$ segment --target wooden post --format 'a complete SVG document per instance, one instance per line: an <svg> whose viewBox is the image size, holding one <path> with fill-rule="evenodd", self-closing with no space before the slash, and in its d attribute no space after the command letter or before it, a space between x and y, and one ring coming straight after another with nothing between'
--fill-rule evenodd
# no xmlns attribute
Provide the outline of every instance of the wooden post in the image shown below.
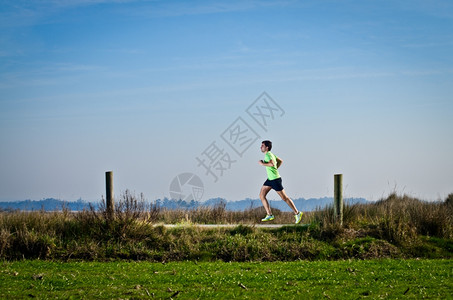
<svg viewBox="0 0 453 300"><path fill-rule="evenodd" d="M106 173L106 207L109 218L112 219L114 214L114 199L113 180L113 173L114 172L110 171Z"/></svg>
<svg viewBox="0 0 453 300"><path fill-rule="evenodd" d="M335 174L334 177L334 214L337 222L342 226L343 222L343 194L342 187L343 175L341 174Z"/></svg>

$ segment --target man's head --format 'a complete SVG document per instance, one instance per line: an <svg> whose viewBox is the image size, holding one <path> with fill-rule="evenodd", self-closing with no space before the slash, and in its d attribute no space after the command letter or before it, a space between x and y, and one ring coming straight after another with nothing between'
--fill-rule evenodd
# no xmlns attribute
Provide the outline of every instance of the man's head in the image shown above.
<svg viewBox="0 0 453 300"><path fill-rule="evenodd" d="M264 140L266 141L262 141L262 152L264 152L271 151L272 147L272 142L268 140Z"/></svg>

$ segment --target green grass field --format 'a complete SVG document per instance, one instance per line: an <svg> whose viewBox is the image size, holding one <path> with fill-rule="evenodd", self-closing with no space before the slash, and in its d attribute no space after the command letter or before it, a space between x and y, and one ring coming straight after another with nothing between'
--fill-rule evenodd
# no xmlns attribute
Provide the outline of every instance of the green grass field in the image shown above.
<svg viewBox="0 0 453 300"><path fill-rule="evenodd" d="M118 202L114 215L110 216L104 209L72 213L66 210L59 212L0 212L0 299L235 299L403 299L408 298L453 299L453 193L445 201L429 202L395 194L371 204L345 205L343 225L336 223L332 206L304 214L303 221L307 226L284 226L280 228L258 228L254 226L262 216L262 208L238 212L227 212L224 206L191 210L161 210L155 207L146 208L133 196L126 194L123 200ZM202 228L193 224L242 224L227 228ZM285 218L292 221L294 216L281 212L277 217L284 223ZM158 223L187 225L168 228Z"/></svg>
<svg viewBox="0 0 453 300"><path fill-rule="evenodd" d="M129 299L213 299L356 299L360 298L379 299L418 299L422 298L439 299L453 299L453 260L393 260L384 260L368 260L320 261L227 263L223 262L173 262L169 263L131 262L59 262L35 260L29 260L1 263L0 280L0 299L6 299Z"/></svg>

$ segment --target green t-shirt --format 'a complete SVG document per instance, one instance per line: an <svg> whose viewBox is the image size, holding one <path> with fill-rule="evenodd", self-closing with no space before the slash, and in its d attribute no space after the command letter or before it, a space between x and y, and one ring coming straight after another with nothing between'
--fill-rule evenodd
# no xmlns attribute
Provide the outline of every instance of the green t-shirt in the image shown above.
<svg viewBox="0 0 453 300"><path fill-rule="evenodd" d="M269 181L270 180L272 180L280 178L279 171L278 173L277 166L277 160L275 155L269 151L265 154L265 157L264 162L267 163L271 161L273 161L274 166L272 167L266 167L266 169Z"/></svg>

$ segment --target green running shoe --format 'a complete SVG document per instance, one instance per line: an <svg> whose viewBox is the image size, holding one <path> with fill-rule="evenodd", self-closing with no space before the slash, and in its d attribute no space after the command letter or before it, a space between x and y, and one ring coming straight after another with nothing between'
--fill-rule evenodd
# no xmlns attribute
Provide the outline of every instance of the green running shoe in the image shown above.
<svg viewBox="0 0 453 300"><path fill-rule="evenodd" d="M301 220L303 214L304 213L300 212L299 213L295 215L295 224L299 224Z"/></svg>
<svg viewBox="0 0 453 300"><path fill-rule="evenodd" d="M272 215L267 215L266 217L261 220L261 221L266 222L266 221L270 221L274 220L274 216Z"/></svg>

